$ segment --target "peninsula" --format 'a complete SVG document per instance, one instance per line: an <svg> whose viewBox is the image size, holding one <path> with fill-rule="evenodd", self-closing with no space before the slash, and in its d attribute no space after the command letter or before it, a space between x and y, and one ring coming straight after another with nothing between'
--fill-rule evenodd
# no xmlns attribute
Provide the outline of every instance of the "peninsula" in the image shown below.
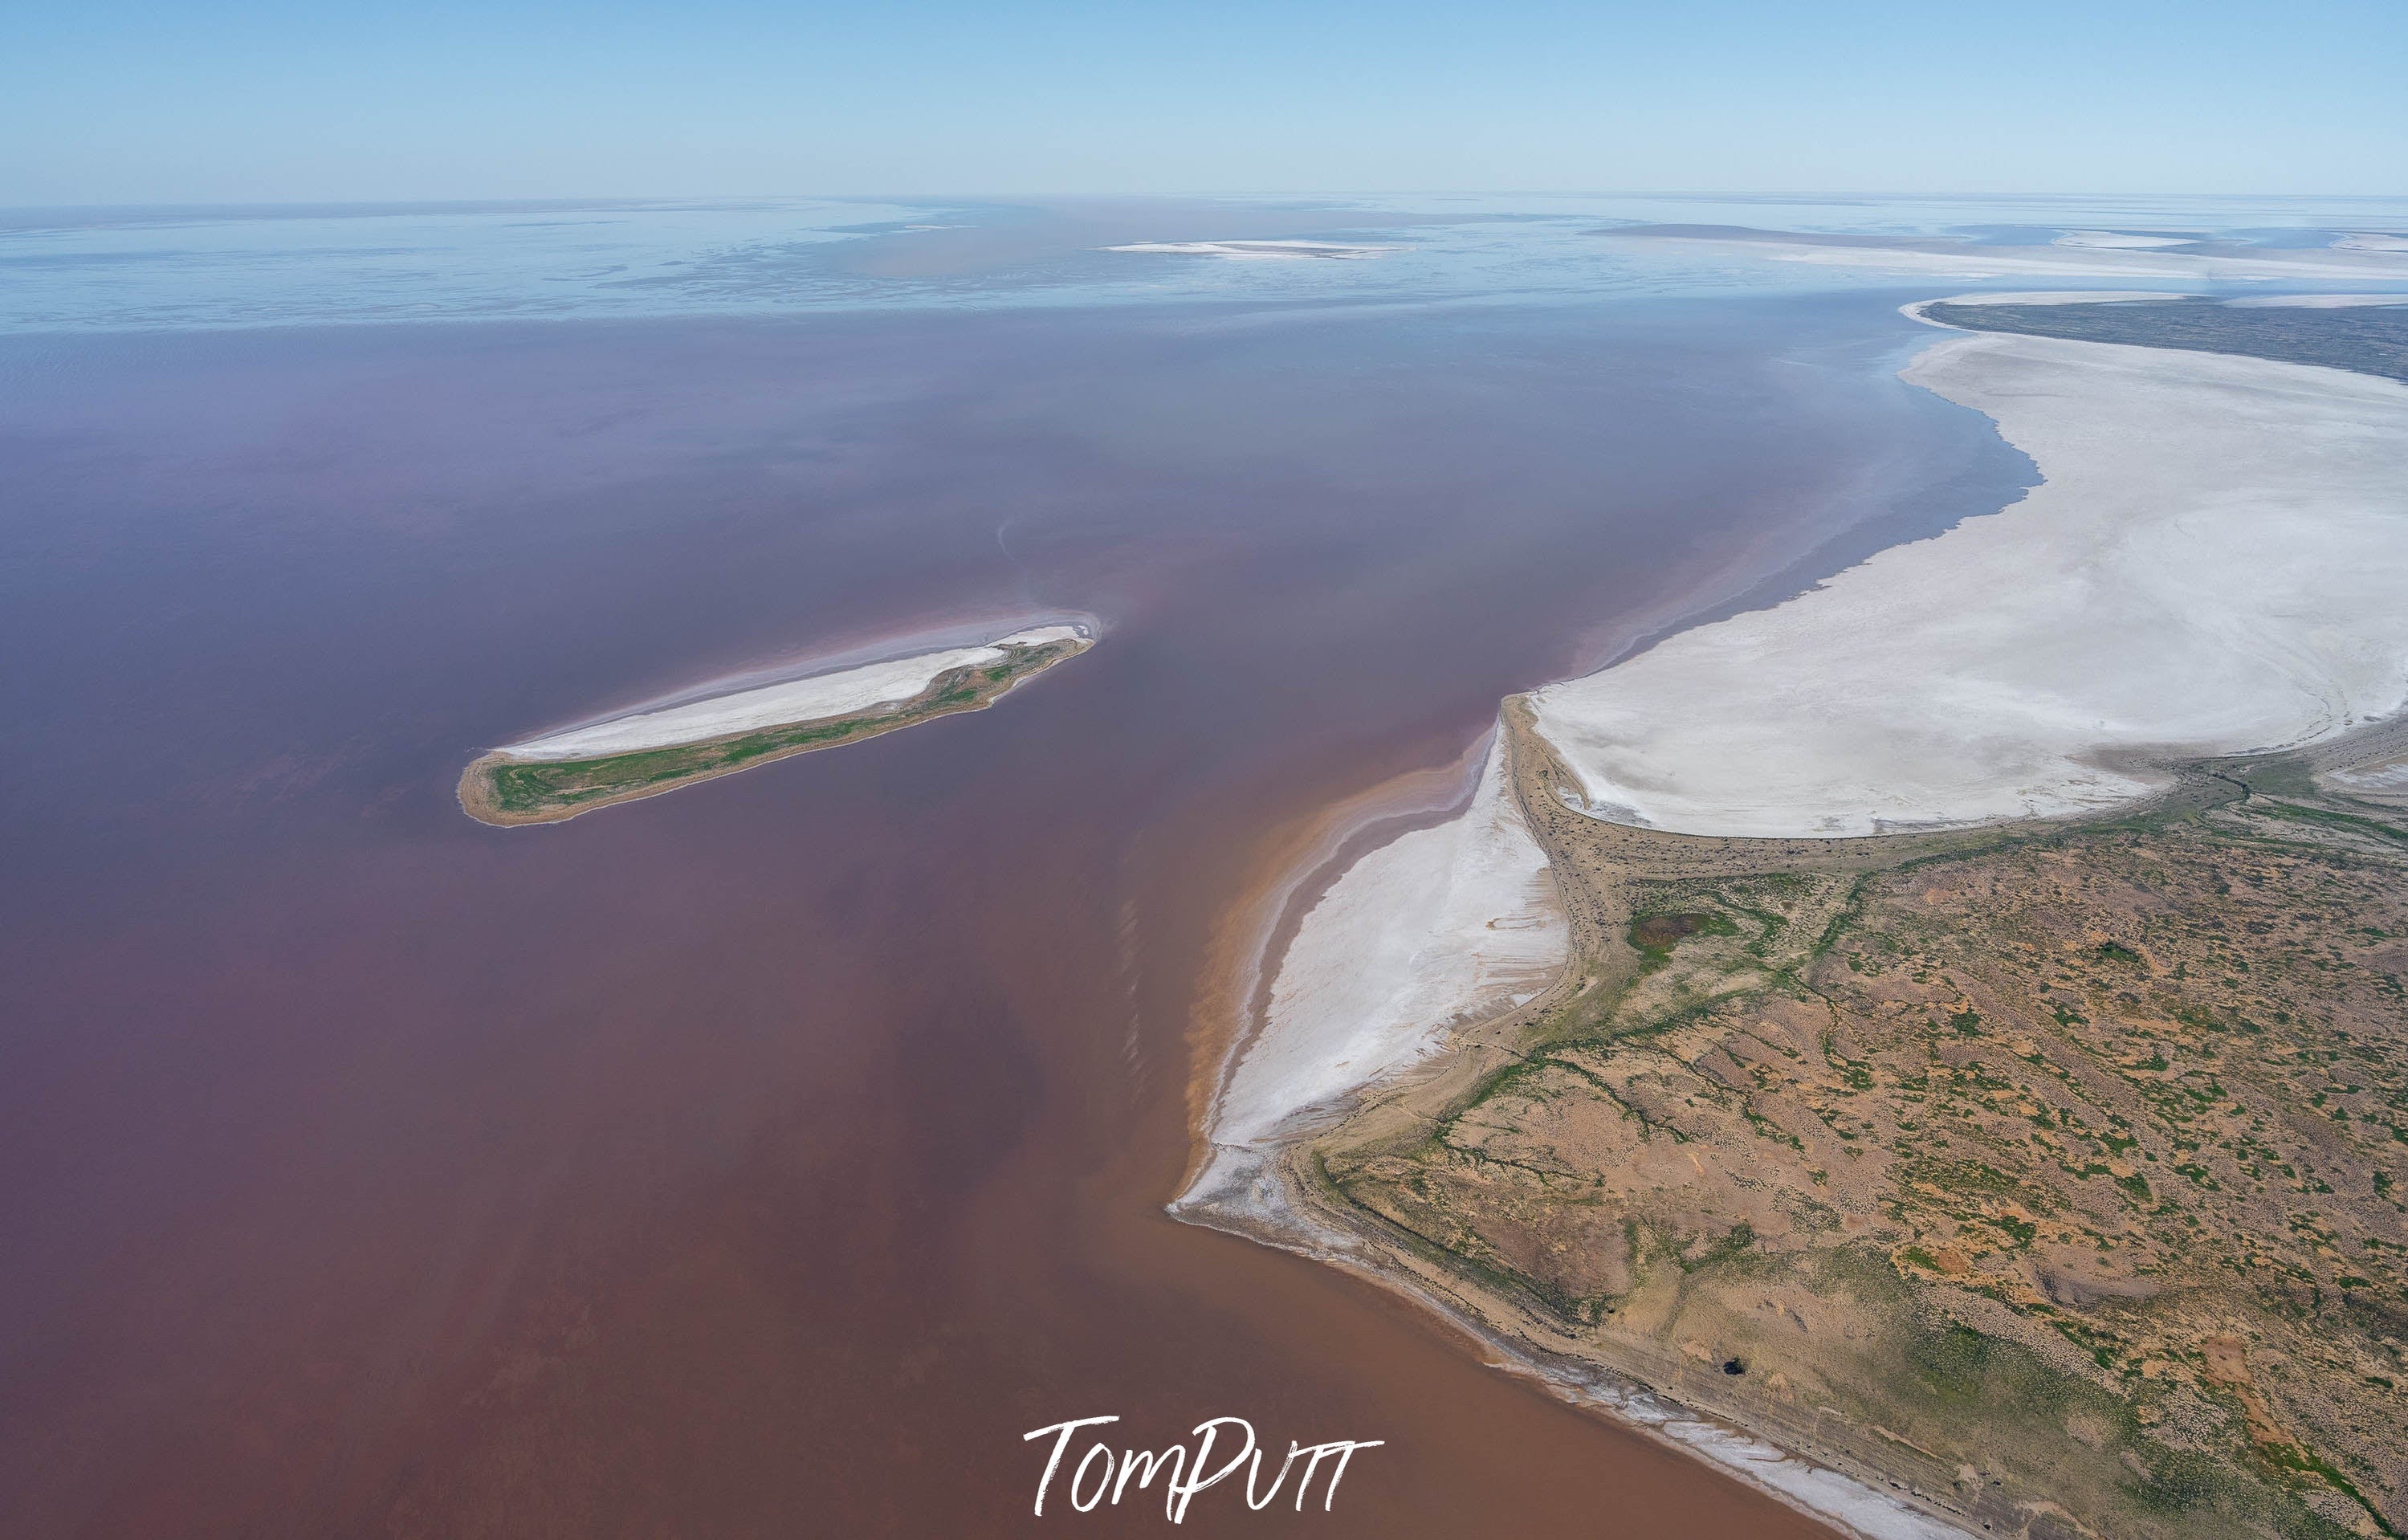
<svg viewBox="0 0 2408 1540"><path fill-rule="evenodd" d="M1996 308L1916 357L1904 377L1991 417L2044 477L2023 502L1875 557L1788 601L1679 634L1604 671L1511 698L1453 823L1407 831L1322 884L1220 1035L1235 1047L1205 1097L1205 1148L1174 1212L1374 1276L1454 1317L1509 1361L1856 1532L1874 1536L2397 1537L2408 1515L2398 1429L2408 1352L2408 396L2361 317L2227 323L2190 305Z"/></svg>
<svg viewBox="0 0 2408 1540"><path fill-rule="evenodd" d="M1025 628L986 643L933 650L624 715L492 750L468 764L457 792L464 811L480 822L506 827L561 822L595 809L652 796L792 756L851 743L953 713L983 709L1028 679L1094 645L1094 628L1080 623Z"/></svg>

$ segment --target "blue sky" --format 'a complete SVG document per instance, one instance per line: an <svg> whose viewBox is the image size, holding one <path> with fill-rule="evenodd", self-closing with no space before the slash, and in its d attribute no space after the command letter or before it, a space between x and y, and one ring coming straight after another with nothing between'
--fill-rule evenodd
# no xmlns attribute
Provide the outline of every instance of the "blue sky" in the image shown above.
<svg viewBox="0 0 2408 1540"><path fill-rule="evenodd" d="M0 204L810 194L1002 194L1371 190L1838 190L1944 193L2408 193L2408 0L1968 5L1864 0L1624 4L1220 3L1165 5L889 3L492 4L370 7L327 3L19 3L0 36Z"/></svg>

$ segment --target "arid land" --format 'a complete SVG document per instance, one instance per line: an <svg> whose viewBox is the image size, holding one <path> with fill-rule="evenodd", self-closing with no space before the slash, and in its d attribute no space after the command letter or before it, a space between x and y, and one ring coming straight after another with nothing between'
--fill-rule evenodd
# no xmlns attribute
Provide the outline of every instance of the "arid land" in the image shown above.
<svg viewBox="0 0 2408 1540"><path fill-rule="evenodd" d="M457 795L465 812L482 823L506 827L562 822L593 810L655 795L800 754L858 741L953 713L984 709L1025 681L1093 645L1092 638L1077 636L1033 645L1000 641L1000 662L947 669L909 698L847 715L809 720L681 743L583 758L521 758L505 750L490 751L466 766Z"/></svg>
<svg viewBox="0 0 2408 1540"><path fill-rule="evenodd" d="M2346 790L2408 749L2396 727L2299 755L2197 764L2156 804L2114 819L1831 841L1715 839L1666 834L1583 817L1558 799L1567 780L1516 699L1505 711L1518 798L1551 861L1574 928L1574 958L1558 985L1520 1010L1459 1033L1446 1055L1282 1156L1287 1201L1361 1243L1353 1259L1468 1321L1542 1372L1636 1382L1899 1494L1975 1533L2132 1536L2398 1534L2408 1497L2408 813Z"/></svg>

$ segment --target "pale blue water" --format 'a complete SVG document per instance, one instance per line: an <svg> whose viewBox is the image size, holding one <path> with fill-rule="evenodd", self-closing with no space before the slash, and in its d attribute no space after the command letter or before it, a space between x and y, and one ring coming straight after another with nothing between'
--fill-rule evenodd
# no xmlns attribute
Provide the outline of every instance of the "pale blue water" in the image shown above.
<svg viewBox="0 0 2408 1540"><path fill-rule="evenodd" d="M1370 305L1450 298L1484 305L1548 295L1672 295L1895 286L1895 277L1612 241L1598 232L1634 223L1720 225L1881 236L1948 236L1978 244L2042 243L2067 230L2172 231L2268 247L2313 247L2350 230L2408 230L2408 200L1971 200L1480 196L1156 201L1049 205L812 199L688 202L0 211L0 332L142 330L450 320L627 318L853 310L1217 301ZM1233 238L1345 240L1386 248L1370 261L1236 261L1210 256L1111 252L1114 244Z"/></svg>

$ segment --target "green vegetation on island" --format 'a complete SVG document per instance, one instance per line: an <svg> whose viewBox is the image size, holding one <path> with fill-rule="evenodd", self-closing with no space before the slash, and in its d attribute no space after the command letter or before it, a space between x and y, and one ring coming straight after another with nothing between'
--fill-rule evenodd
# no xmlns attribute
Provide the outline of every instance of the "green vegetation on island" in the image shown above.
<svg viewBox="0 0 2408 1540"><path fill-rule="evenodd" d="M468 766L460 782L459 800L470 816L490 825L509 826L559 822L594 809L651 796L795 755L861 741L949 714L984 708L1023 681L1087 648L1086 640L1065 640L1036 645L1002 642L1002 662L947 669L910 699L847 715L787 724L695 741L581 758L555 759L521 758L500 750L482 756Z"/></svg>

